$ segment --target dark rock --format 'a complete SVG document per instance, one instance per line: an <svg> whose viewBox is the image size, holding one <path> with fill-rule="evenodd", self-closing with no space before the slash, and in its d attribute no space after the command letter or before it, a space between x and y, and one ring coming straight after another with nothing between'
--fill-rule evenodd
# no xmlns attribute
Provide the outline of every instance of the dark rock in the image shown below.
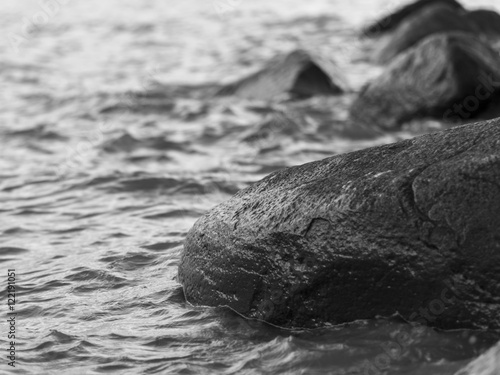
<svg viewBox="0 0 500 375"><path fill-rule="evenodd" d="M279 56L273 60L261 70L245 78L224 87L219 91L219 95L235 95L240 97L249 99L268 100L274 99L284 95L289 95L293 97L303 98L315 95L333 95L342 93L342 89L338 82L338 74L337 69L332 62L326 60L301 50L297 50L285 56Z"/></svg>
<svg viewBox="0 0 500 375"><path fill-rule="evenodd" d="M363 30L363 35L370 37L376 37L388 31L393 30L403 21L423 9L431 5L440 4L445 4L457 10L464 10L463 6L455 0L420 0L406 6L391 14L384 17Z"/></svg>
<svg viewBox="0 0 500 375"><path fill-rule="evenodd" d="M455 375L496 375L500 374L500 342L498 344L472 362L463 369L457 372Z"/></svg>
<svg viewBox="0 0 500 375"><path fill-rule="evenodd" d="M380 63L386 63L394 60L397 55L433 34L458 31L463 32L468 32L473 34L477 34L478 30L473 22L469 20L466 16L450 6L445 4L437 4L425 8L417 12L398 26L397 29L386 38L382 39L376 47L374 54L374 60Z"/></svg>
<svg viewBox="0 0 500 375"><path fill-rule="evenodd" d="M398 129L405 122L416 118L429 117L457 124L478 117L498 95L498 88L500 84L500 56L489 45L471 35L463 33L437 34L422 42L392 63L380 76L363 88L350 110L351 117L355 123L369 127L377 127L390 130Z"/></svg>
<svg viewBox="0 0 500 375"><path fill-rule="evenodd" d="M487 36L500 37L500 14L494 11L479 9L480 10L471 11L466 14L467 19L476 25L479 31Z"/></svg>
<svg viewBox="0 0 500 375"><path fill-rule="evenodd" d="M188 233L179 267L179 278L189 303L210 306L228 306L247 317L262 319L279 326L310 327L399 314L405 319L443 328L500 328L500 157L500 119L465 126L396 143L336 156L276 172L237 194L202 217Z"/></svg>

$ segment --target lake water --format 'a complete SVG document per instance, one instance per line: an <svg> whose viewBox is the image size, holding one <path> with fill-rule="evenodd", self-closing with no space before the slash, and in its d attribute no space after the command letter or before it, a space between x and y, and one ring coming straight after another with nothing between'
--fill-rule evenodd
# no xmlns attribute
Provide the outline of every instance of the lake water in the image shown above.
<svg viewBox="0 0 500 375"><path fill-rule="evenodd" d="M1 373L40 374L157 374L451 374L500 339L494 332L442 332L428 328L418 329L400 321L374 320L309 331L289 331L257 322L249 322L225 309L192 307L186 303L176 277L182 243L192 224L207 210L253 182L278 169L353 150L413 136L425 129L439 129L442 125L434 121L368 140L348 136L343 127L349 102L361 85L380 71L362 56L366 45L356 37L360 26L404 2L379 0L240 1L236 0L181 1L65 0L56 6L54 1L5 1L0 6L0 140L0 259L3 287L7 287L7 269L16 269L16 368L7 366L8 324L4 319L0 329ZM341 97L312 99L300 102L267 104L230 100L200 100L190 90L171 89L171 85L229 81L257 68L271 56L303 46L335 59L350 91ZM301 129L290 132L280 130L269 139L252 144L244 140L269 111L290 109L302 116ZM468 1L471 7L500 7L497 0ZM399 346L397 336L406 332L411 341ZM7 312L7 299L3 298L2 311Z"/></svg>

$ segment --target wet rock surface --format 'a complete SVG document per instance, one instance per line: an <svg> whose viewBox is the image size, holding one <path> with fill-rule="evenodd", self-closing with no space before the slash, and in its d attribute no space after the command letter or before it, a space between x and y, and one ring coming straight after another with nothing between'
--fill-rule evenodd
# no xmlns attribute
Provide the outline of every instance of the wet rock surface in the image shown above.
<svg viewBox="0 0 500 375"><path fill-rule="evenodd" d="M484 42L472 35L464 33L447 33L430 37L399 57L378 77L364 87L350 109L351 117L357 125L363 124L367 127L376 127L387 130L394 130L400 128L402 124L413 119L424 118L434 118L455 124L459 124L481 116L488 109L488 116L497 117L498 113L488 108L491 102L496 100L500 83L500 58L497 52Z"/></svg>
<svg viewBox="0 0 500 375"><path fill-rule="evenodd" d="M179 278L188 301L199 305L228 306L247 317L261 319L280 326L309 327L398 314L405 319L442 328L500 328L500 176L500 119L465 126L396 143L341 155L279 171L242 191L201 218L188 234L179 268Z"/></svg>

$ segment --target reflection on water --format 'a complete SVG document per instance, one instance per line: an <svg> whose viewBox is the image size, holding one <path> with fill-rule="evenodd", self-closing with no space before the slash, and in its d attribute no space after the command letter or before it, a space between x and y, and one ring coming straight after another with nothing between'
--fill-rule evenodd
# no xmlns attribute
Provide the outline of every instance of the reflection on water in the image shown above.
<svg viewBox="0 0 500 375"><path fill-rule="evenodd" d="M230 311L188 306L175 279L182 241L196 219L214 205L275 170L336 154L413 136L419 132L442 127L439 123L414 124L405 131L369 138L346 129L345 119L348 105L361 84L380 71L363 60L363 44L356 39L357 26L401 2L328 0L255 2L221 0L173 2L92 1L72 2L53 8L41 26L23 23L39 16L42 3L31 1L2 4L0 50L0 79L2 86L0 173L1 231L0 264L16 269L18 284L18 367L28 373L172 373L323 374L386 370L392 374L449 374L499 339L493 333L418 329L399 321L369 321L310 331L287 331L258 322L248 322ZM223 98L206 100L200 95L216 87L206 82L224 83L253 70L274 54L306 46L334 59L351 87L347 95L294 102L266 104ZM267 129L266 120L285 111L293 117L297 127ZM202 85L195 91L187 85Z"/></svg>

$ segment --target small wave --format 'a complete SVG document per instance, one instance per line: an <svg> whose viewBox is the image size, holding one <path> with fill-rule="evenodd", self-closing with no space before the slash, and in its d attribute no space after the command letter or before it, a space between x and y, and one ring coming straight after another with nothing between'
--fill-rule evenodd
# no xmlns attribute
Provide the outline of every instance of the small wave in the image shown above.
<svg viewBox="0 0 500 375"><path fill-rule="evenodd" d="M178 194L195 195L209 194L214 192L228 194L235 194L241 187L234 183L227 181L199 181L190 178L168 177L139 176L133 177L115 179L111 185L105 188L108 190L114 192L164 191L166 193L174 193Z"/></svg>
<svg viewBox="0 0 500 375"><path fill-rule="evenodd" d="M102 144L101 149L108 153L128 152L143 148L164 151L189 151L187 143L184 143L169 141L162 137L154 137L142 139L138 139L134 137L127 132L124 132L123 134L116 138L107 141Z"/></svg>
<svg viewBox="0 0 500 375"><path fill-rule="evenodd" d="M135 138L126 132L118 137L111 140L106 141L101 147L104 151L109 152L130 151L136 148L140 142Z"/></svg>
<svg viewBox="0 0 500 375"><path fill-rule="evenodd" d="M8 261L12 261L19 258L21 255L29 251L29 250L21 248L11 247L0 247L0 263L6 262Z"/></svg>
<svg viewBox="0 0 500 375"><path fill-rule="evenodd" d="M116 190L130 192L138 191L159 190L163 190L174 191L180 189L184 185L184 181L179 180L175 178L163 177L165 178L157 177L141 177L143 178L125 179L119 181L119 185Z"/></svg>
<svg viewBox="0 0 500 375"><path fill-rule="evenodd" d="M164 154L162 155L139 155L129 156L125 158L126 162L135 163L145 163L154 162L161 163L170 162L174 159Z"/></svg>
<svg viewBox="0 0 500 375"><path fill-rule="evenodd" d="M61 234L68 233L79 232L87 230L89 228L86 226L76 226L78 227L67 228L65 229L53 230L50 232L55 233Z"/></svg>
<svg viewBox="0 0 500 375"><path fill-rule="evenodd" d="M66 140L67 138L59 133L53 130L54 126L53 124L39 124L31 128L9 132L5 135L12 137L21 137L30 139L41 140Z"/></svg>
<svg viewBox="0 0 500 375"><path fill-rule="evenodd" d="M76 343L80 346L86 348L91 348L97 346L86 340L81 340L78 336L70 335L57 330L51 330L51 332L43 338L45 340L42 342L37 344L33 347L24 348L23 351L28 353L31 352L40 352L38 351L48 352L47 348L48 349L52 348L59 345L66 345Z"/></svg>
<svg viewBox="0 0 500 375"><path fill-rule="evenodd" d="M50 337L53 338L55 342L62 343L69 343L73 342L78 341L78 337L70 335L56 330L52 330L50 334L46 337Z"/></svg>
<svg viewBox="0 0 500 375"><path fill-rule="evenodd" d="M14 190L24 188L30 185L45 184L50 184L56 181L53 179L43 179L41 180L37 180L23 181L23 183L13 185L4 187L5 188L1 189L3 191L10 192Z"/></svg>
<svg viewBox="0 0 500 375"><path fill-rule="evenodd" d="M3 233L5 235L19 234L30 233L31 231L31 230L21 227L12 227L4 230Z"/></svg>
<svg viewBox="0 0 500 375"><path fill-rule="evenodd" d="M21 248L13 247L0 247L0 255L16 255L24 253L29 251L29 250Z"/></svg>
<svg viewBox="0 0 500 375"><path fill-rule="evenodd" d="M101 114L110 114L120 112L154 113L169 113L175 108L175 103L171 101L167 100L141 100L135 99L134 101L129 103L125 104L121 102L103 107L99 112Z"/></svg>
<svg viewBox="0 0 500 375"><path fill-rule="evenodd" d="M151 264L157 259L156 255L149 253L132 252L124 255L118 255L106 256L100 259L101 262L107 263L110 268L117 270L126 271L130 271L139 269Z"/></svg>
<svg viewBox="0 0 500 375"><path fill-rule="evenodd" d="M25 283L21 290L24 296L30 296L30 302L44 302L59 298L57 295L47 294L47 292L58 290L63 287L71 284L61 280L50 280L44 283L38 282L34 284ZM39 278L43 277L43 275L37 277Z"/></svg>
<svg viewBox="0 0 500 375"><path fill-rule="evenodd" d="M73 184L70 189L83 189L91 187L95 187L112 192L132 192L158 190L175 191L182 188L188 181L179 178L171 177L158 177L146 174L142 172L138 172L131 174L125 174L117 172L108 175L89 178Z"/></svg>
<svg viewBox="0 0 500 375"><path fill-rule="evenodd" d="M50 211L44 211L35 209L31 209L27 208L28 209L22 209L17 211L12 214L15 215L21 215L19 216L28 215L45 215L52 214L52 212Z"/></svg>
<svg viewBox="0 0 500 375"><path fill-rule="evenodd" d="M134 368L135 367L134 365L116 364L110 364L108 365L104 365L98 366L93 370L99 373L114 373L118 371L122 371ZM125 358L121 358L122 361Z"/></svg>
<svg viewBox="0 0 500 375"><path fill-rule="evenodd" d="M269 27L288 27L286 28L295 27L302 27L313 26L319 29L324 29L329 27L334 29L345 28L347 25L338 24L341 22L341 18L335 14L326 14L328 15L316 16L305 16L295 17L287 20L271 21L264 22L263 24Z"/></svg>
<svg viewBox="0 0 500 375"><path fill-rule="evenodd" d="M166 250L171 249L183 243L180 241L171 241L167 242L160 242L149 245L146 245L140 246L145 249L157 251L162 250Z"/></svg>
<svg viewBox="0 0 500 375"><path fill-rule="evenodd" d="M203 211L194 210L188 209L181 209L177 210L173 210L165 212L163 212L155 214L151 214L143 216L143 218L148 219L154 219L177 218L192 217L196 218L200 216L205 212Z"/></svg>
<svg viewBox="0 0 500 375"><path fill-rule="evenodd" d="M82 282L89 283L94 283L100 285L104 285L109 288L115 285L121 285L127 281L127 279L102 270L95 270L84 267L79 267L72 270L72 273L64 277L66 280Z"/></svg>
<svg viewBox="0 0 500 375"><path fill-rule="evenodd" d="M221 84L210 82L209 83L197 84L171 84L157 83L156 87L136 93L136 98L147 99L163 99L170 98L175 99L184 98L202 100L214 97L216 92L222 88Z"/></svg>

